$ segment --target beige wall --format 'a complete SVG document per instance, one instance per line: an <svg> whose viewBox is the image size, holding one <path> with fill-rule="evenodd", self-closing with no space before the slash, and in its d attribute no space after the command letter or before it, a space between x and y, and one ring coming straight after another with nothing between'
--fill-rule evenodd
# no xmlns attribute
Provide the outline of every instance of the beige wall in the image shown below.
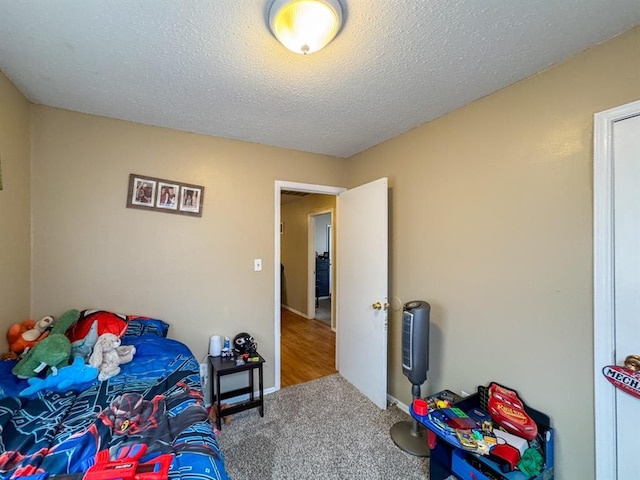
<svg viewBox="0 0 640 480"><path fill-rule="evenodd" d="M199 359L206 354L210 334L233 335L246 330L255 336L268 363L265 374L265 386L274 386L274 232L275 179L330 185L343 184L344 160L175 131L44 107L33 107L33 310L36 315L57 314L69 308L102 308L120 312L156 316L171 324L170 335L188 344ZM205 186L203 216L199 218L125 208L129 173L135 173ZM263 272L253 272L253 259L263 258Z"/></svg>
<svg viewBox="0 0 640 480"><path fill-rule="evenodd" d="M640 99L640 27L559 66L492 95L352 158L348 163L349 185L354 186L380 176L390 177L392 208L391 295L402 302L422 298L432 304L431 369L424 393L447 388L470 391L493 380L516 388L531 406L549 414L557 431L557 479L594 479L592 263L592 147L593 113ZM390 320L390 392L405 402L410 402L410 383L401 373L400 348L400 311L394 311Z"/></svg>
<svg viewBox="0 0 640 480"><path fill-rule="evenodd" d="M281 238L281 260L285 268L285 294L284 303L292 309L310 318L314 318L315 311L308 312L308 244L309 215L328 211L333 209L335 213L336 199L335 195L312 195L281 206L281 218L284 223L284 232Z"/></svg>
<svg viewBox="0 0 640 480"><path fill-rule="evenodd" d="M2 237L0 252L0 332L6 332L11 324L30 318L30 172L30 105L24 97L13 85L1 71L0 73L0 166L3 188L0 192L0 230ZM0 337L0 352L6 352L8 347L4 333Z"/></svg>

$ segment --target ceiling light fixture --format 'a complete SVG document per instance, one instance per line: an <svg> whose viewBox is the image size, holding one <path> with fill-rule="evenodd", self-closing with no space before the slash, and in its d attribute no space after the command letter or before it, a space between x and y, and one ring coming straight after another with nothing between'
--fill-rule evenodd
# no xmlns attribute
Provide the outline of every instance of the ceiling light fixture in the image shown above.
<svg viewBox="0 0 640 480"><path fill-rule="evenodd" d="M269 12L269 22L272 33L284 46L293 52L306 55L317 51L323 48L336 36L342 25L342 9L338 0L274 0Z"/></svg>

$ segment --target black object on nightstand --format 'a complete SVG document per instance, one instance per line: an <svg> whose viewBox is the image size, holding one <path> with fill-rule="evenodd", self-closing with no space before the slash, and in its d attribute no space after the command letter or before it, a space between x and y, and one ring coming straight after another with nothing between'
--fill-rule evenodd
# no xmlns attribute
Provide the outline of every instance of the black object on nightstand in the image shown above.
<svg viewBox="0 0 640 480"><path fill-rule="evenodd" d="M262 418L264 414L263 364L265 363L264 358L256 352L254 356L258 357L258 361L248 361L241 365L236 365L235 360L209 356L208 359L212 369L213 382L211 382L211 392L212 408L217 408L217 428L221 431L222 419L223 416L228 416L243 411L257 407ZM248 372L248 386L221 393L220 382L220 377L237 373L244 371ZM241 403L226 407L223 411L221 407L222 400L242 395L249 394L249 400ZM254 371L258 369L259 385L258 398L255 398L254 389Z"/></svg>

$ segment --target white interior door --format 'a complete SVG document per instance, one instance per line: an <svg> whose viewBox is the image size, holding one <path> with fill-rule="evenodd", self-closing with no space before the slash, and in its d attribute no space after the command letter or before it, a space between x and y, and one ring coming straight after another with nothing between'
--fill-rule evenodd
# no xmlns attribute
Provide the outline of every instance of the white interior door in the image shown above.
<svg viewBox="0 0 640 480"><path fill-rule="evenodd" d="M596 115L594 173L594 326L596 453L596 477L605 479L622 480L637 478L640 467L640 458L634 448L635 439L640 428L640 400L608 383L601 370L608 365L623 365L627 354L640 354L640 331L637 327L640 316L640 101Z"/></svg>
<svg viewBox="0 0 640 480"><path fill-rule="evenodd" d="M638 326L640 322L640 115L614 124L614 223L615 347L615 365L623 365L626 356L632 354L640 354L640 330ZM640 429L640 400L616 388L615 401L617 424L616 436L618 479L629 479L638 477L640 470L640 456L636 451L635 440Z"/></svg>
<svg viewBox="0 0 640 480"><path fill-rule="evenodd" d="M337 201L336 257L337 335L337 363L340 374L357 388L380 408L386 409L387 385L387 318L388 274L388 181L386 177L339 194ZM381 309L374 309L375 302L380 302Z"/></svg>

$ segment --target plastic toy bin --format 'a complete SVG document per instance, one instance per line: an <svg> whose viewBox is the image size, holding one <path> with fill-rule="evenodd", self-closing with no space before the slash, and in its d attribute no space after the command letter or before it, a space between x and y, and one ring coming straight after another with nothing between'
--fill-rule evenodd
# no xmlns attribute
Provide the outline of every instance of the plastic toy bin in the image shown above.
<svg viewBox="0 0 640 480"><path fill-rule="evenodd" d="M498 465L484 457L459 449L452 450L452 471L456 476L462 480L529 480L530 478L522 472L517 470L506 473L501 472ZM534 480L549 480L553 479L553 467L549 468L545 464L545 468L541 475L534 477Z"/></svg>
<svg viewBox="0 0 640 480"><path fill-rule="evenodd" d="M525 405L525 410L538 425L538 442L542 450L544 458L544 466L541 474L536 477L530 478L522 472L516 469L510 472L503 472L498 465L486 457L460 448L460 443L445 436L430 424L428 417L412 414L418 421L435 434L435 441L431 446L430 475L431 480L443 480L449 477L452 473L462 480L552 480L554 476L554 431L550 424L550 420L548 416ZM454 403L454 406L466 412L476 408L482 409L483 401L482 392L486 391L485 387L479 387L479 392Z"/></svg>

